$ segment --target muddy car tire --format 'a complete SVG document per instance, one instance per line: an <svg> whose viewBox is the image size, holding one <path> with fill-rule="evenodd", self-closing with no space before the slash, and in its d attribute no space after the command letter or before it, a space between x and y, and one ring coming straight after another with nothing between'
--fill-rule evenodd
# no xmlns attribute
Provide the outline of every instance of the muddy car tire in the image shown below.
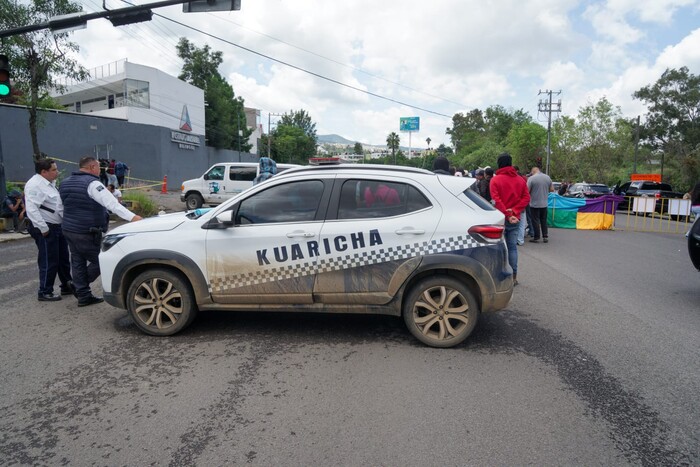
<svg viewBox="0 0 700 467"><path fill-rule="evenodd" d="M428 346L444 348L458 345L468 338L477 323L480 312L477 301L468 287L454 278L446 276L438 276L421 280L412 287L403 305L403 315L406 325L411 333L419 340Z"/></svg>
<svg viewBox="0 0 700 467"><path fill-rule="evenodd" d="M195 193L187 195L185 202L186 202L186 206L188 210L193 210L202 207L204 201L201 195Z"/></svg>
<svg viewBox="0 0 700 467"><path fill-rule="evenodd" d="M139 274L131 284L127 294L127 308L132 319L138 328L148 334L158 336L167 336L175 334L189 325L195 318L197 310L191 286L181 274L164 269L154 268Z"/></svg>

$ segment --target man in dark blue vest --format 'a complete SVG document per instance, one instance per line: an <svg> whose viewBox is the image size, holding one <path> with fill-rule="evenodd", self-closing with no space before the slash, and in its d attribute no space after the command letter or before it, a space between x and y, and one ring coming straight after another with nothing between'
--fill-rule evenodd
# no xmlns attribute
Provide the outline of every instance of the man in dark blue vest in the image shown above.
<svg viewBox="0 0 700 467"><path fill-rule="evenodd" d="M64 208L62 229L70 249L72 276L79 307L103 302L103 298L95 297L89 286L100 274L98 257L103 233L108 230L108 210L128 221L137 221L143 219L122 206L100 181L100 165L96 159L88 156L81 159L79 163L79 172L74 172L61 183L59 191Z"/></svg>

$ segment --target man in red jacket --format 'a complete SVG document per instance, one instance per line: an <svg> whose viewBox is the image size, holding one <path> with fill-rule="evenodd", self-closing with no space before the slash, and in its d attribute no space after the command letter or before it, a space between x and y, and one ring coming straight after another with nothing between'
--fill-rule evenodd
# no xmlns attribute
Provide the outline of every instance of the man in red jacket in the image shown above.
<svg viewBox="0 0 700 467"><path fill-rule="evenodd" d="M495 207L505 215L505 237L508 250L508 257L509 263L513 270L513 277L514 285L518 285L517 276L517 265L518 261L517 240L520 215L526 208L530 201L530 195L525 181L512 166L512 157L507 153L502 153L497 160L498 169L490 183L490 192L492 199L495 203Z"/></svg>

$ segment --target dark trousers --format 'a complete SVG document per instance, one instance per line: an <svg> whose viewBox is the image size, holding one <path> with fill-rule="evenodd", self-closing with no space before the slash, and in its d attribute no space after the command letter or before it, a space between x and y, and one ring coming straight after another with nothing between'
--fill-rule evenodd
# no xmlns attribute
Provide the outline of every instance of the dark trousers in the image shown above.
<svg viewBox="0 0 700 467"><path fill-rule="evenodd" d="M527 225L527 233L530 237L534 235L534 229L532 220L532 216L531 207L527 205L526 209Z"/></svg>
<svg viewBox="0 0 700 467"><path fill-rule="evenodd" d="M538 239L541 237L548 238L547 213L547 207L541 208L530 207L531 212L532 216L532 224L534 228L534 239Z"/></svg>
<svg viewBox="0 0 700 467"><path fill-rule="evenodd" d="M100 270L98 258L100 250L100 245L96 243L94 235L69 232L63 232L70 246L72 277L78 299L85 298L92 295L90 284L100 276Z"/></svg>
<svg viewBox="0 0 700 467"><path fill-rule="evenodd" d="M38 251L37 261L39 269L39 294L52 294L56 276L58 274L61 285L66 286L71 279L70 260L68 246L59 224L48 224L49 228L49 233L45 238L40 230L33 226L29 226L28 230L37 245Z"/></svg>
<svg viewBox="0 0 700 467"><path fill-rule="evenodd" d="M125 175L117 175L117 179L119 187L120 188L124 185L124 181Z"/></svg>

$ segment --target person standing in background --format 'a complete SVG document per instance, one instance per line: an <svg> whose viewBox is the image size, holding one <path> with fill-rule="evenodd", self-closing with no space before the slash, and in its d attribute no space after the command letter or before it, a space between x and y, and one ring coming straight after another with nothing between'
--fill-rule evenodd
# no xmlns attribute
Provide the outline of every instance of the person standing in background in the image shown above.
<svg viewBox="0 0 700 467"><path fill-rule="evenodd" d="M495 204L495 207L505 215L505 237L508 253L508 260L513 272L513 284L518 286L518 260L517 239L519 224L519 217L530 201L530 196L525 180L512 168L512 157L507 153L502 153L497 159L498 169L490 184L490 192Z"/></svg>
<svg viewBox="0 0 700 467"><path fill-rule="evenodd" d="M114 170L115 175L117 179L118 185L119 186L115 185L115 187L122 188L124 187L124 180L126 173L130 170L128 166L124 163L120 161L115 163Z"/></svg>
<svg viewBox="0 0 700 467"><path fill-rule="evenodd" d="M38 301L56 301L61 300L61 295L69 295L74 293L74 288L71 277L69 252L67 242L62 232L63 206L55 181L59 174L55 161L51 159L41 159L35 162L35 175L29 179L25 186L25 199L27 214L29 221L28 230L37 245L38 251L37 263L39 268L39 280ZM61 283L59 296L52 292L57 274Z"/></svg>
<svg viewBox="0 0 700 467"><path fill-rule="evenodd" d="M541 236L544 243L548 243L548 232L547 217L548 197L550 192L554 191L551 179L547 174L542 173L538 167L532 167L531 174L527 181L527 186L530 193L530 210L532 214L531 222L534 230L533 238L529 241L535 244L539 242Z"/></svg>

